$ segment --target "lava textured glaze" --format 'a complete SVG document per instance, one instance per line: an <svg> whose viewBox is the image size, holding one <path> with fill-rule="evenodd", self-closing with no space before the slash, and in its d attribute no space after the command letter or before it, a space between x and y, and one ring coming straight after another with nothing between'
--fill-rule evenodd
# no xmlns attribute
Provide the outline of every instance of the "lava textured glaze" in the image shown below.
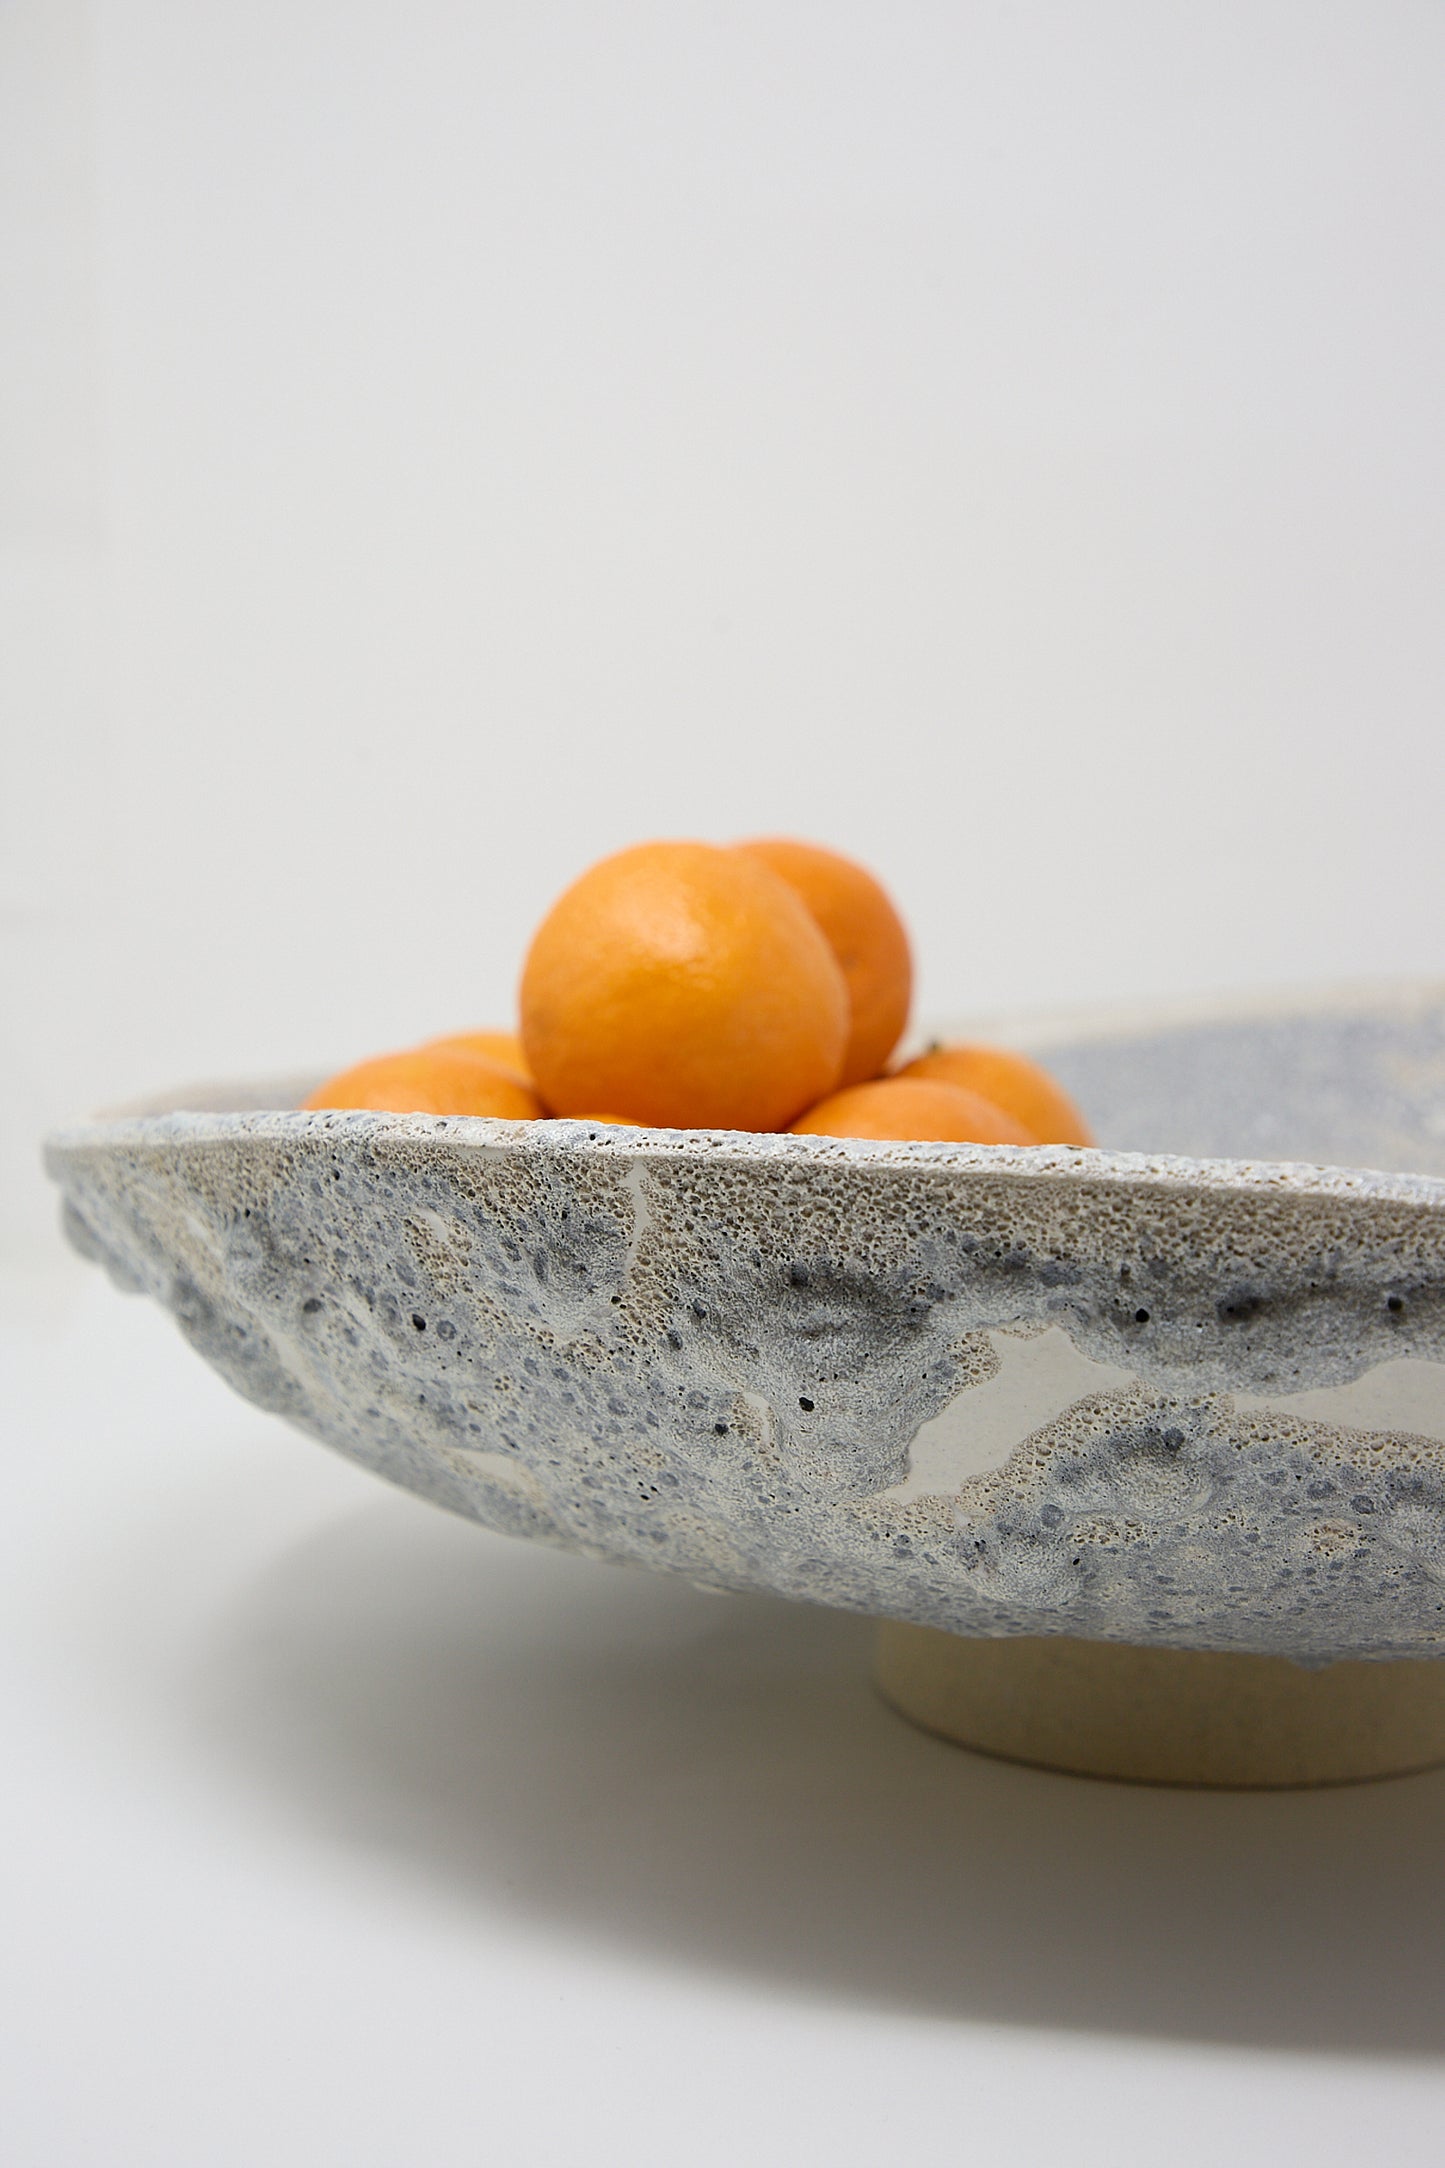
<svg viewBox="0 0 1445 2168"><path fill-rule="evenodd" d="M1166 1646L1278 1652L1305 1661L1445 1652L1445 1179L1073 1149L901 1144L363 1113L191 1111L102 1121L53 1138L49 1155L75 1245L171 1308L191 1343L244 1394L388 1478L499 1530L736 1589L757 1589L971 1634L1059 1633Z"/></svg>

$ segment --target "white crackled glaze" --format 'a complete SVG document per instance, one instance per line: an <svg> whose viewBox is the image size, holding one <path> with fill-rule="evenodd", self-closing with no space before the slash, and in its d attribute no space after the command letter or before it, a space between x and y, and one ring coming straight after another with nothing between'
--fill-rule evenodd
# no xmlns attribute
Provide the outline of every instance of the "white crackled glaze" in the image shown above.
<svg viewBox="0 0 1445 2168"><path fill-rule="evenodd" d="M940 1413L923 1423L910 1443L908 1476L881 1496L903 1503L919 1497L957 1497L964 1484L1000 1469L1027 1438L1092 1395L1125 1389L1137 1382L1129 1370L1094 1362L1081 1354L1062 1328L1055 1326L1027 1337L998 1330L987 1335L1000 1368L982 1383L965 1386Z"/></svg>

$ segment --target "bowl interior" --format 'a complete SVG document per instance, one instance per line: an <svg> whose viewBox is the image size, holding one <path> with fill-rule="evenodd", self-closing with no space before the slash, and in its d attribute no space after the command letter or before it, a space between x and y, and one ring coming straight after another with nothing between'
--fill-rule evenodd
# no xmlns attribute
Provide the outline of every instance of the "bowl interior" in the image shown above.
<svg viewBox="0 0 1445 2168"><path fill-rule="evenodd" d="M1280 1160L1445 1175L1445 986L1408 984L1279 996L1158 1011L1002 1023L989 1029L1037 1053L1085 1109L1101 1145L1116 1150L1215 1158Z"/></svg>

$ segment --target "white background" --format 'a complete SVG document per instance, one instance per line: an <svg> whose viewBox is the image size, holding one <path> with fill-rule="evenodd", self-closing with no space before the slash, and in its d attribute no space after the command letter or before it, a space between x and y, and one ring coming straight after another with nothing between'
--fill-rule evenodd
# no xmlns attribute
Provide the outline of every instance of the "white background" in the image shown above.
<svg viewBox="0 0 1445 2168"><path fill-rule="evenodd" d="M34 1148L46 1122L185 1078L328 1064L448 1027L506 1021L529 927L584 862L639 836L795 831L855 850L891 882L916 934L925 1013L1439 970L1445 720L1445 16L1435 4L678 4L0 0L0 1182L13 1287L13 1569L18 1906L9 2158L24 2162L870 2161L920 2148L990 2161L1438 2160L1442 2094L1440 1779L1318 1800L1176 1800L991 1769L906 1734L868 1702L852 1624L707 1598L507 1547L375 1489L224 1394L171 1333L61 1260Z"/></svg>

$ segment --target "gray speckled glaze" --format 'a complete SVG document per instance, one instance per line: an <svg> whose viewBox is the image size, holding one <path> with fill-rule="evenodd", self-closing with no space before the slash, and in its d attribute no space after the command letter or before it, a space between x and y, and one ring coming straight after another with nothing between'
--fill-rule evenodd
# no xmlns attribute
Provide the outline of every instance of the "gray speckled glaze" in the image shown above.
<svg viewBox="0 0 1445 2168"><path fill-rule="evenodd" d="M1096 1151L893 1145L353 1113L207 1112L195 1093L188 1111L102 1121L52 1139L48 1155L76 1246L170 1307L190 1341L243 1393L392 1480L500 1530L737 1589L758 1589L970 1633L1061 1633L1175 1646L1274 1651L1307 1661L1445 1650L1445 1182L1426 1174ZM1354 1139L1357 1160L1445 1166L1445 989L1409 990L1246 1017L1052 1038L1048 1059L1081 1094L1109 1141L1248 1150L1251 1136Z"/></svg>

